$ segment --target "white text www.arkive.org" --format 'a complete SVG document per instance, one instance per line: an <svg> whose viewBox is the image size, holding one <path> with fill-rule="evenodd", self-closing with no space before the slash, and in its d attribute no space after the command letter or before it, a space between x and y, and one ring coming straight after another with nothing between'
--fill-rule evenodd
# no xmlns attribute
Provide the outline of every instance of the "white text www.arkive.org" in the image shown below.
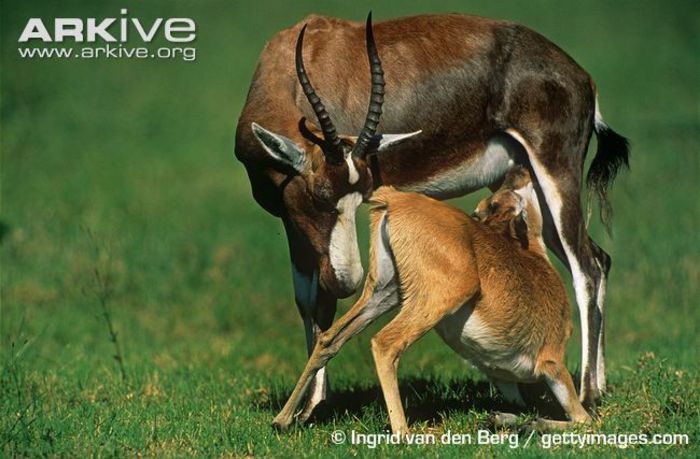
<svg viewBox="0 0 700 459"><path fill-rule="evenodd" d="M108 44L104 46L95 46L78 48L60 47L19 47L18 52L21 58L30 59L65 59L69 58L80 59L177 59L189 62L196 60L196 48L192 47L163 47L152 49L144 47L126 47L122 45L114 46Z"/></svg>

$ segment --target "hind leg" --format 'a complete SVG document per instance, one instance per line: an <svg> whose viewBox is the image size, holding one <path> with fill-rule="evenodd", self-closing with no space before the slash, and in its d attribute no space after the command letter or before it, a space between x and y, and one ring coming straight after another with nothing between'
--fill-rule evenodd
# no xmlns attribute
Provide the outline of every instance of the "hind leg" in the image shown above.
<svg viewBox="0 0 700 459"><path fill-rule="evenodd" d="M604 308L607 279L611 265L611 258L604 250L597 245L593 239L589 238L589 243L592 254L600 269L600 277L595 289L596 305L600 319L600 331L597 342L596 361L591 364L596 366L597 386L600 392L605 392L606 386L604 353L605 341L605 331ZM540 185L536 182L535 187L541 207L543 219L543 237L547 246L571 273L571 268L564 247L558 234L557 229Z"/></svg>
<svg viewBox="0 0 700 459"><path fill-rule="evenodd" d="M281 429L285 429L292 423L295 411L318 372L324 368L328 361L336 355L347 341L359 333L382 314L399 304L398 290L394 289L392 291L382 290L369 291L360 298L350 310L333 324L330 329L321 334L313 351L292 393L283 408L273 421L272 426ZM311 413L305 409L297 417L298 422L305 422L309 417Z"/></svg>
<svg viewBox="0 0 700 459"><path fill-rule="evenodd" d="M400 357L407 348L430 330L444 317L444 313L439 313L441 308L435 308L431 311L427 306L424 310L412 304L404 304L398 315L371 340L371 347L378 376L389 415L392 432L403 436L409 433L408 426L401 400L397 376L397 371Z"/></svg>
<svg viewBox="0 0 700 459"><path fill-rule="evenodd" d="M571 375L563 364L550 361L545 364L542 372L549 387L565 411L570 420L575 423L582 423L587 424L591 422L591 418L577 398ZM562 423L559 421L550 421L550 427L561 427ZM546 424L549 422L543 420L538 422Z"/></svg>
<svg viewBox="0 0 700 459"><path fill-rule="evenodd" d="M553 177L540 167L535 159L533 166L544 191L545 198L550 209L561 244L573 279L576 301L578 306L581 328L582 352L580 394L581 401L587 406L594 407L600 396L599 378L598 369L604 370L603 355L599 354L603 345L603 304L607 273L594 253L593 242L588 235L583 221L578 192L557 184ZM599 376L604 380L604 375Z"/></svg>
<svg viewBox="0 0 700 459"><path fill-rule="evenodd" d="M600 331L597 344L597 353L596 370L598 388L602 394L607 390L605 374L605 323L603 310L604 308L607 280L611 264L611 257L592 240L590 240L594 255L599 264L602 274L600 281L597 286L597 305L600 317Z"/></svg>
<svg viewBox="0 0 700 459"><path fill-rule="evenodd" d="M394 319L372 338L371 347L378 376L387 408L393 434L406 435L409 431L400 395L397 374L399 360L406 349L457 309L464 306L479 290L478 277L463 273L461 286L454 295L449 292L449 282L442 282L438 279L428 287L424 286L415 290L416 294L407 293L401 309ZM442 280L455 277L443 275ZM423 291L422 295L416 292Z"/></svg>
<svg viewBox="0 0 700 459"><path fill-rule="evenodd" d="M580 202L581 186L580 171L566 169L561 171L551 172L552 164L545 165L540 158L560 154L547 150L550 146L544 145L532 146L516 130L509 130L509 134L522 143L526 150L537 182L545 199L545 204L554 229L549 232L557 237L560 250L572 275L581 324L582 352L580 398L586 406L595 406L600 394L597 372L599 367L598 351L602 344L603 307L602 303L607 273L604 265L609 266L609 256L606 263L597 257L602 252L589 237L585 226ZM584 142L578 149L585 149L588 142Z"/></svg>
<svg viewBox="0 0 700 459"><path fill-rule="evenodd" d="M585 228L580 203L580 194L577 189L561 185L534 159L532 165L545 196L546 202L551 211L557 234L560 240L573 279L575 295L580 317L582 348L580 399L587 406L594 406L600 396L600 390L598 386L598 352L602 342L603 310L602 299L606 281L606 274L593 252L591 241Z"/></svg>

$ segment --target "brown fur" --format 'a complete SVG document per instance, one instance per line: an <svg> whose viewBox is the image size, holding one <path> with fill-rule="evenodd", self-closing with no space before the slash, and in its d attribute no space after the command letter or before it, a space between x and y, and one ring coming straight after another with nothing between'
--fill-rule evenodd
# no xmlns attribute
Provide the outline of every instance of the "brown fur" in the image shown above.
<svg viewBox="0 0 700 459"><path fill-rule="evenodd" d="M294 44L303 25L307 25L303 54L307 72L340 134L356 134L365 120L370 84L363 23L313 15L274 36L263 49L237 127L235 154L246 167L255 201L284 222L294 268L311 278L317 272L318 299L311 309L313 317L324 317L323 323L314 321L314 327L325 331L335 312L336 300L354 292L337 280L329 260L328 245L336 218L330 210L339 197L355 191L368 198L381 184L408 190L434 183L435 177L480 158L491 140L507 137L512 145L516 163L536 160L555 185L548 195L540 194L543 206L561 203L561 215L553 216L545 209L543 240L567 268L579 266L577 296L589 299L578 307L588 322L581 331L589 344L582 352L582 398L592 406L605 386L602 349L604 286L611 259L587 234L580 202L585 156L594 126L596 89L590 76L564 51L539 34L519 24L460 14L409 16L375 23L374 32L386 79L386 93L379 133L404 133L422 130L420 135L379 155L353 159L361 180L350 188L347 163L325 164L321 150L300 127L301 119L314 120L314 114L301 89L294 72ZM313 168L303 173L291 173L271 160L250 130L252 121L290 139L309 155ZM439 199L459 196L475 190L462 188L446 191ZM510 132L515 130L529 146L526 155ZM595 161L604 163L611 157L600 149ZM498 186L501 176L475 186ZM523 229L514 224L512 235Z"/></svg>
<svg viewBox="0 0 700 459"><path fill-rule="evenodd" d="M370 271L361 297L350 310L323 334L289 400L273 424L284 429L291 423L293 414L314 373L336 354L345 342L386 311L377 309L376 297L385 297L393 292L381 265L378 242L387 236L400 294L400 310L394 319L372 339L372 350L394 433L406 433L408 428L401 403L396 374L399 359L404 350L430 330L436 328L446 342L459 352L463 348L449 337L454 323L462 330L461 316L478 324L477 351L466 356L493 380L511 382L533 382L543 379L550 385L570 418L577 422L590 422L590 418L579 402L564 361L566 343L571 333L570 311L564 286L545 254L541 236L541 220L527 172L517 169L507 177L503 188L478 205L478 221L448 205L419 194L399 192L389 187L380 188L371 199L371 228ZM523 208L527 213L527 249L506 230L507 222L523 215ZM493 365L489 353L513 352L518 363L520 355L533 364L523 370L516 366L512 369L506 364ZM556 421L543 421L545 426L560 426ZM532 199L522 198L516 192L529 193Z"/></svg>
<svg viewBox="0 0 700 459"><path fill-rule="evenodd" d="M571 332L569 305L563 283L535 239L540 230L536 227L530 226L529 251L503 227L509 228L514 216L508 214L509 208L503 208L480 224L456 208L419 194L398 192L388 189L379 189L371 199L379 209L387 209L390 228L391 247L396 260L405 302L429 302L440 308L434 313L443 314L475 298L474 310L497 335L509 340L513 347L536 349L538 367L555 354L558 362L563 358L564 346ZM502 191L481 203L479 207L507 199ZM374 226L381 215L376 206L370 213Z"/></svg>

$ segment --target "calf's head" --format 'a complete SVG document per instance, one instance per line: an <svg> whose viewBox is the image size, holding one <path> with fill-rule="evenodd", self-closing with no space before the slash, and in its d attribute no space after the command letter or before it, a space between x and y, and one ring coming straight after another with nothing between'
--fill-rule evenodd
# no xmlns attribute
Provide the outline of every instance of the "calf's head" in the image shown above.
<svg viewBox="0 0 700 459"><path fill-rule="evenodd" d="M521 166L515 166L507 174L501 187L491 196L480 201L472 215L477 220L501 232L508 234L519 241L524 248L528 248L529 240L541 238L542 220L537 196L528 170Z"/></svg>
<svg viewBox="0 0 700 459"><path fill-rule="evenodd" d="M419 133L388 135L377 134L384 96L384 76L373 35L370 14L366 27L366 42L371 74L371 95L364 125L357 137L339 135L323 103L316 93L305 70L302 54L305 26L301 30L296 43L295 67L299 83L315 114L320 128L312 132L303 119L299 122L299 130L315 145L310 149L304 148L286 136L269 131L256 123L252 124L253 133L271 159L290 172L290 178L285 185L283 199L287 217L299 235L308 242L317 263L319 281L325 289L340 298L348 296L359 288L363 275L356 232L355 217L359 204L370 196L374 188L367 155L379 152Z"/></svg>

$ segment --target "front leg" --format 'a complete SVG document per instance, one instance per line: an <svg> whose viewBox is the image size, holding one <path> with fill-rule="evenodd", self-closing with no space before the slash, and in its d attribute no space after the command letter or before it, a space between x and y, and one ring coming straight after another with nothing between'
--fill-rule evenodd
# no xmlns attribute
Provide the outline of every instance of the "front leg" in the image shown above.
<svg viewBox="0 0 700 459"><path fill-rule="evenodd" d="M333 358L347 341L359 333L378 317L399 304L399 297L397 285L393 283L376 289L372 284L365 288L362 295L346 314L339 319L326 331L320 334L314 349L292 393L283 408L273 421L272 425L279 429L285 429L292 423L296 409L301 401L304 394L309 386L313 391L313 385L318 377L319 372L323 370L329 360ZM306 408L295 419L302 424L308 419ZM313 397L313 392L307 401L307 406Z"/></svg>
<svg viewBox="0 0 700 459"><path fill-rule="evenodd" d="M313 391L313 385L319 373L347 341L359 333L379 316L399 305L400 301L399 284L389 247L388 236L386 232L386 219L384 215L379 225L380 231L375 228L370 249L370 271L365 283L362 294L354 305L326 331L320 334L314 349L291 395L283 408L273 421L273 426L280 429L285 429L293 422L294 414L306 391L310 386ZM304 423L309 416L305 408L297 417L297 421ZM313 400L313 393L309 400Z"/></svg>
<svg viewBox="0 0 700 459"><path fill-rule="evenodd" d="M324 333L331 327L337 308L337 299L322 288L319 287L316 299L316 305L315 312L311 319L311 339L309 339L309 333L307 325L307 318L304 319L305 327L307 334L307 350L310 358ZM306 402L302 410L298 415L298 418L303 421L307 420L318 406L327 399L330 391L326 366L322 365L317 371L312 381Z"/></svg>
<svg viewBox="0 0 700 459"><path fill-rule="evenodd" d="M332 323L336 310L337 300L319 287L318 276L318 269L314 270L309 274L304 274L292 261L292 266L295 295L295 300L303 320L306 336L307 354L311 355L321 333L328 329ZM311 386L301 415L308 418L316 407L328 397L328 379L325 366L321 366L316 372L311 382Z"/></svg>
<svg viewBox="0 0 700 459"><path fill-rule="evenodd" d="M290 222L283 220L289 244L295 300L304 324L306 338L307 354L310 356L321 333L329 328L335 315L337 304L337 299L320 287L318 260L309 244L299 236ZM319 404L328 397L328 379L325 367L321 367L315 374L303 411L308 417Z"/></svg>

